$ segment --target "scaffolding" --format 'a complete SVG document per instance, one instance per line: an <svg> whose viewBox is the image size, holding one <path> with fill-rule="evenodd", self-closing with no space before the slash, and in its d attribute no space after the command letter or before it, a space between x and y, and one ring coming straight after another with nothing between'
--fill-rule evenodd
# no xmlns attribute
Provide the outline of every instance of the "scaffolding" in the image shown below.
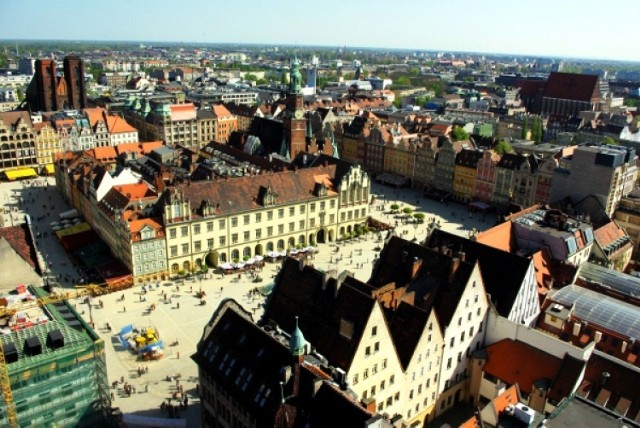
<svg viewBox="0 0 640 428"><path fill-rule="evenodd" d="M67 302L62 300L41 306L48 317L48 322L41 323L0 336L2 348L3 370L6 379L2 379L3 404L0 414L0 426L34 426L104 426L107 419L107 411L110 406L104 349L104 343ZM42 289L31 289L39 300L46 299L46 294ZM12 422L12 411L16 420Z"/></svg>

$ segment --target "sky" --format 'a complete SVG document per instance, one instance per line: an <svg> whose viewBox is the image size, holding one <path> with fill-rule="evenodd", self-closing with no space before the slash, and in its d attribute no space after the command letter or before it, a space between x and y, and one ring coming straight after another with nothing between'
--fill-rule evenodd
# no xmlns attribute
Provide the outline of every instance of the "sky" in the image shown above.
<svg viewBox="0 0 640 428"><path fill-rule="evenodd" d="M105 40L152 42L168 42L239 43L305 46L376 47L451 52L461 51L612 60L640 61L640 50L637 46L640 0L617 0L611 3L595 0L369 0L365 2L353 0L241 0L237 1L205 0L61 0L0 0L0 39Z"/></svg>

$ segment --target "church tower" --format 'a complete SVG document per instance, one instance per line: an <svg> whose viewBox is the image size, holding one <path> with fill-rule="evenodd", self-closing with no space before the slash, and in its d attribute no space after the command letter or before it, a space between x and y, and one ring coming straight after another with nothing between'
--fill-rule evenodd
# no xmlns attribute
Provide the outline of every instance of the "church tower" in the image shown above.
<svg viewBox="0 0 640 428"><path fill-rule="evenodd" d="M302 82L300 70L300 65L296 55L291 67L289 88L286 99L286 109L283 115L283 136L289 158L294 159L299 153L307 151L306 142L307 118L305 120L303 106L304 108L303 97L301 91L301 86Z"/></svg>

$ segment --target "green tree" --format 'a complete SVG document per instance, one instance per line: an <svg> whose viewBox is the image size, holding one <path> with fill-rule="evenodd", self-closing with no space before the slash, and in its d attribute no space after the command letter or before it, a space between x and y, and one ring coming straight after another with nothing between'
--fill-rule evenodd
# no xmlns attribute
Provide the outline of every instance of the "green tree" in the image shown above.
<svg viewBox="0 0 640 428"><path fill-rule="evenodd" d="M543 133L543 129L542 120L540 117L536 116L533 123L532 130L532 139L536 142L540 142L542 141Z"/></svg>
<svg viewBox="0 0 640 428"><path fill-rule="evenodd" d="M607 136L605 136L603 140L603 143L607 145L618 145L617 141L611 137Z"/></svg>
<svg viewBox="0 0 640 428"><path fill-rule="evenodd" d="M420 212L418 212L413 214L414 219L419 223L423 223L425 218L425 214Z"/></svg>
<svg viewBox="0 0 640 428"><path fill-rule="evenodd" d="M396 94L396 96L393 102L394 107L401 109L402 107L402 97L401 97Z"/></svg>
<svg viewBox="0 0 640 428"><path fill-rule="evenodd" d="M497 154L502 155L506 153L513 153L513 149L510 143L504 140L501 140L495 145L494 150Z"/></svg>
<svg viewBox="0 0 640 428"><path fill-rule="evenodd" d="M409 207L406 207L402 210L404 214L409 215L413 213L413 209Z"/></svg>
<svg viewBox="0 0 640 428"><path fill-rule="evenodd" d="M459 126L455 126L452 132L452 136L454 141L459 141L466 140L469 138L469 134L461 127Z"/></svg>
<svg viewBox="0 0 640 428"><path fill-rule="evenodd" d="M250 73L247 73L244 77L245 80L257 82L258 81L258 77L254 74Z"/></svg>
<svg viewBox="0 0 640 428"><path fill-rule="evenodd" d="M624 105L627 106L633 107L637 107L640 105L640 101L639 99L629 98L625 98L624 101Z"/></svg>
<svg viewBox="0 0 640 428"><path fill-rule="evenodd" d="M529 126L528 122L528 118L529 117L525 116L522 123L521 136L522 139L527 139L528 135Z"/></svg>
<svg viewBox="0 0 640 428"><path fill-rule="evenodd" d="M409 77L407 76L400 76L395 80L394 84L401 86L411 86L411 81Z"/></svg>

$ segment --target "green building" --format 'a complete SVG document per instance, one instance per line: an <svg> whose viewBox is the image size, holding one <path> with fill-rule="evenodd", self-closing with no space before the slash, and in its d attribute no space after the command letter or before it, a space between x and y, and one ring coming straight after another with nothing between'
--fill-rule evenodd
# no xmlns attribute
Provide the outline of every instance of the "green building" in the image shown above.
<svg viewBox="0 0 640 428"><path fill-rule="evenodd" d="M19 427L98 427L107 426L109 402L104 342L65 300L41 306L45 316L35 320L35 324L18 329L14 326L9 334L0 335ZM0 426L9 426L5 397L2 398L0 412ZM34 287L29 290L41 299L47 295L43 290ZM3 328L10 329L5 318Z"/></svg>

